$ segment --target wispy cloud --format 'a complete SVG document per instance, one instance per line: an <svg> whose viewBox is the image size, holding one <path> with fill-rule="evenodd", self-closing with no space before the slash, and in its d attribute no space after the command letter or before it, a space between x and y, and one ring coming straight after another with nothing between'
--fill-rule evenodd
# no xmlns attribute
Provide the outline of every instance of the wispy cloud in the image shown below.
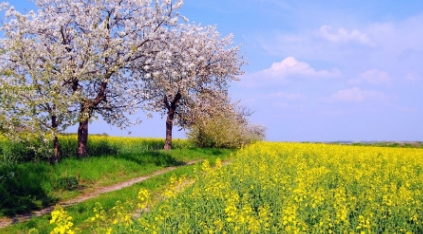
<svg viewBox="0 0 423 234"><path fill-rule="evenodd" d="M353 85L366 84L364 83L375 85L388 85L392 83L392 79L387 72L381 71L377 69L372 69L359 74L357 78L350 79L348 82L349 84Z"/></svg>
<svg viewBox="0 0 423 234"><path fill-rule="evenodd" d="M405 78L407 82L408 81L413 82L420 80L421 80L421 77L419 76L420 75L414 72L410 72L408 73L407 73Z"/></svg>
<svg viewBox="0 0 423 234"><path fill-rule="evenodd" d="M323 38L334 43L340 44L343 43L355 42L369 46L373 46L375 45L373 41L364 33L356 29L351 30L349 31L346 29L342 27L337 30L333 30L331 26L326 25L322 25L315 33L316 36L319 37Z"/></svg>
<svg viewBox="0 0 423 234"><path fill-rule="evenodd" d="M350 89L340 90L329 97L328 100L332 102L349 102L358 103L366 101L384 101L389 99L387 95L382 92L373 90L362 90L359 88L355 87Z"/></svg>
<svg viewBox="0 0 423 234"><path fill-rule="evenodd" d="M418 108L414 107L402 106L398 106L396 109L402 112L411 113L416 113L420 110Z"/></svg>
<svg viewBox="0 0 423 234"><path fill-rule="evenodd" d="M249 38L254 38L256 45L260 47L269 54L273 56L285 56L288 54L292 56L304 58L312 60L329 61L336 63L357 64L368 61L380 65L384 65L396 62L398 66L398 60L392 62L392 59L397 59L399 55L406 51L414 51L421 52L423 47L423 41L421 37L423 30L420 26L423 22L423 13L400 21L370 22L360 25L348 26L348 22L334 22L311 28L306 27L300 28L296 31L273 30L271 31L255 31L253 35L248 35ZM416 53L411 57L407 55L408 59L403 59L404 63L409 66L412 61L416 61L415 57L421 58L422 53ZM371 56L375 56L379 59L370 61ZM339 26L333 26L338 24L342 24Z"/></svg>

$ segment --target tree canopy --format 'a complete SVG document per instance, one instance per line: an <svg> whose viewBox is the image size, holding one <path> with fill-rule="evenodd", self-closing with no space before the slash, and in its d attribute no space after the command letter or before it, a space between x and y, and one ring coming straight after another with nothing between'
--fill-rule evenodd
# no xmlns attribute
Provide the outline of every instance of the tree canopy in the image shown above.
<svg viewBox="0 0 423 234"><path fill-rule="evenodd" d="M237 76L242 74L241 67L245 61L243 57L239 55L239 46L230 47L232 44L233 34L223 37L217 32L215 27L210 26L204 27L196 25L181 25L179 30L171 32L173 41L168 41L161 46L164 52L160 56L156 57L155 63L140 68L146 75L144 90L148 93L145 103L145 109L155 111L162 111L162 115L166 115L166 142L165 149L171 149L172 132L173 122L176 119L176 124L184 128L193 119L190 119L191 113L202 107L205 99L215 99L215 105L208 106L209 110L220 107L223 103L218 104L216 100L223 100L222 96L227 95L230 80L231 81L238 80Z"/></svg>
<svg viewBox="0 0 423 234"><path fill-rule="evenodd" d="M3 131L13 134L13 129L18 128L30 129L31 133L41 136L45 139L57 139L57 134L71 125L78 124L78 156L85 156L88 136L88 125L92 119L100 117L108 123L125 129L141 121L132 119L128 116L139 110L150 111L165 110L170 115L176 116L178 126L183 126L187 121L187 114L199 106L199 97L215 96L221 93L227 93L228 83L242 73L240 68L244 62L243 56L239 56L239 47L231 47L233 35L222 37L213 26L204 27L187 23L187 19L178 12L184 1L157 0L35 0L38 10L23 14L11 7L1 4L5 10L5 19L0 30L4 32L4 38L0 39L0 117L5 123L0 126ZM59 145L55 146L55 161L58 160Z"/></svg>

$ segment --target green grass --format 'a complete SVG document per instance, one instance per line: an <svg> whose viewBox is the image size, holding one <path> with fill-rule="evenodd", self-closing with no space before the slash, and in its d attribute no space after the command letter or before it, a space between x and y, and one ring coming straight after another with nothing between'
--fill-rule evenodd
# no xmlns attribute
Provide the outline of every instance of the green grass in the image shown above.
<svg viewBox="0 0 423 234"><path fill-rule="evenodd" d="M153 194L157 195L162 193L169 181L171 176L181 177L183 174L188 178L193 178L196 165L191 165L189 166L185 166L164 174L156 176L143 182L135 184L124 189L100 195L100 196L72 206L65 208L69 215L73 217L74 226L82 231L82 233L90 233L88 229L88 224L84 221L86 220L94 215L93 209L98 201L100 203L106 212L115 206L117 201L135 201L139 190L143 188L148 190ZM178 156L185 160L189 160L199 158L207 159L213 164L217 158L225 160L230 158L233 150L200 149L173 151L168 154ZM50 233L53 227L54 226L48 224L52 216L50 214L39 217L36 217L27 222L0 229L0 234L5 233L27 233L32 228L36 228L42 233ZM159 197L154 195L151 197Z"/></svg>
<svg viewBox="0 0 423 234"><path fill-rule="evenodd" d="M99 135L90 135L88 139L87 148L87 152L88 156L108 155L114 155L129 154L162 149L164 145L164 139L160 138L119 137ZM0 134L0 165L9 165L15 163L34 161L47 161L46 155L41 155L30 148L32 147L36 147L42 144L34 139L29 141L17 142L13 142ZM60 147L60 155L61 159L70 158L75 158L77 149L77 136L74 134L68 134L58 136ZM173 149L187 149L192 148L192 144L186 140L182 139L173 139ZM53 147L52 142L49 147Z"/></svg>
<svg viewBox="0 0 423 234"><path fill-rule="evenodd" d="M0 166L0 217L8 216L12 217L16 214L22 213L52 205L58 202L72 198L80 194L80 189L94 189L101 186L105 186L124 181L132 178L149 174L165 167L182 165L188 161L226 155L231 150L205 149L201 149L182 147L170 151L154 150L159 146L139 145L140 139L132 138L133 143L129 144L122 144L126 149L119 148L118 151L127 152L113 155L107 155L95 156L79 159L72 157L62 159L58 165L51 166L46 162L25 162L17 164L7 165ZM120 138L115 138L111 143L118 145Z"/></svg>

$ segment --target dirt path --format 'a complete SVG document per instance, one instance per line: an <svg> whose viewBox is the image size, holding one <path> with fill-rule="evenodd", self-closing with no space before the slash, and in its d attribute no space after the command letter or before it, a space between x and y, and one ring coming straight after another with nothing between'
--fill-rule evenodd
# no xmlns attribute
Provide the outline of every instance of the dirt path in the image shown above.
<svg viewBox="0 0 423 234"><path fill-rule="evenodd" d="M64 207L70 206L76 204L83 202L89 199L97 197L102 194L122 189L130 186L136 183L138 183L159 175L163 174L181 167L181 166L175 166L173 167L168 167L160 170L148 175L135 178L122 182L108 186L96 188L95 190L88 193L83 193L72 199L65 201L59 202L58 204ZM32 217L36 217L51 213L55 206L51 206L37 211L33 211L32 213L19 215L13 218L0 218L0 228L3 228L19 222L29 221ZM190 161L183 165L184 166L195 164L204 160L200 159L198 160Z"/></svg>

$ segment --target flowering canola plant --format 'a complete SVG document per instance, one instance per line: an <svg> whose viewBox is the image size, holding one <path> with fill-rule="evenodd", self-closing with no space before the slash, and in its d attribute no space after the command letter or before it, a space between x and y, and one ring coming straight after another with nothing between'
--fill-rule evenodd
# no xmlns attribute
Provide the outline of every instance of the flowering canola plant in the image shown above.
<svg viewBox="0 0 423 234"><path fill-rule="evenodd" d="M52 217L50 221L50 224L55 224L56 226L51 233L52 234L73 234L74 232L72 229L73 224L72 221L73 218L67 214L67 212L60 206L56 206L54 211L52 211L51 215Z"/></svg>
<svg viewBox="0 0 423 234"><path fill-rule="evenodd" d="M201 167L201 175L197 177L195 183L174 196L170 196L164 201L145 212L131 224L131 232L140 233L421 233L423 229L423 149L417 149L347 146L320 144L280 143L256 143L237 152L236 158L229 166L223 166L219 160L213 168L206 160ZM141 196L144 201L146 196Z"/></svg>

